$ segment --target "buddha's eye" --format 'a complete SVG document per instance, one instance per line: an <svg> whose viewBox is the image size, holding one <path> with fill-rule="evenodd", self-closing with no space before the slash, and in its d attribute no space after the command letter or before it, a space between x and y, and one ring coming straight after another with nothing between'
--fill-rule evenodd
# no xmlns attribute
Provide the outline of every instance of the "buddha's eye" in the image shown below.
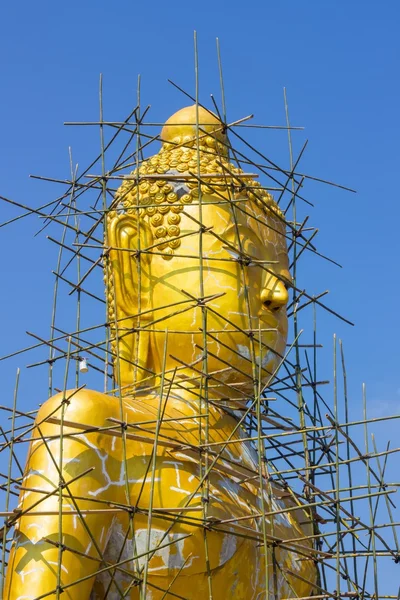
<svg viewBox="0 0 400 600"><path fill-rule="evenodd" d="M232 227L229 231L225 233L225 239L229 240L229 248L227 245L225 249L231 256L237 260L241 260L244 262L249 262L249 266L254 266L256 262L262 259L264 255L262 243L255 234L246 228L240 227L239 226L240 244L237 238L238 233L236 228Z"/></svg>
<svg viewBox="0 0 400 600"><path fill-rule="evenodd" d="M245 240L244 244L243 245L243 252L249 257L257 259L259 258L259 252L257 246L250 240Z"/></svg>
<svg viewBox="0 0 400 600"><path fill-rule="evenodd" d="M242 242L242 252L250 259L254 259L255 261L260 260L263 258L262 254L262 250L259 243L258 244L250 238L245 238Z"/></svg>

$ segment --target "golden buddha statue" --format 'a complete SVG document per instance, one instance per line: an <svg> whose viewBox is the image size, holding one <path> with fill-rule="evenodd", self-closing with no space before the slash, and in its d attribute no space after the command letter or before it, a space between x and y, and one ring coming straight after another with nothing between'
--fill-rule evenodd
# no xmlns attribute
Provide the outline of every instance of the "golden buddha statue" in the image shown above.
<svg viewBox="0 0 400 600"><path fill-rule="evenodd" d="M263 456L262 439L247 442L243 422L247 413L260 418L261 394L274 377L284 356L287 337L287 306L290 282L284 217L270 195L249 175L229 162L224 126L214 114L193 105L174 114L163 127L160 153L142 162L134 173L123 181L107 214L105 237L105 279L116 391L109 395L81 388L60 393L46 401L37 414L25 470L5 584L4 600L28 600L61 597L70 600L99 600L105 598L215 600L307 597L317 590L316 551L306 536L312 533L309 513L290 489L270 481Z"/></svg>

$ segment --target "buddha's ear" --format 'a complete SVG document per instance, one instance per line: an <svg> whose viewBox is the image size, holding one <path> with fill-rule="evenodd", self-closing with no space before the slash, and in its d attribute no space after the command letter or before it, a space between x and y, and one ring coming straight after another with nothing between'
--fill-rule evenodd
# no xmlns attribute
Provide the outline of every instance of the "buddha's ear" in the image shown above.
<svg viewBox="0 0 400 600"><path fill-rule="evenodd" d="M112 347L114 354L114 377L121 387L129 386L139 383L148 373L150 332L136 329L138 324L143 324L152 320L150 296L150 265L151 255L142 251L152 245L153 241L150 227L142 218L137 218L135 214L125 213L110 218L107 229L109 252L109 316L112 341ZM138 317L139 311L146 314Z"/></svg>
<svg viewBox="0 0 400 600"><path fill-rule="evenodd" d="M122 309L126 316L133 315L137 312L139 292L141 297L140 305L142 311L148 309L149 299L149 270L151 255L145 252L140 254L140 269L138 269L138 252L152 245L153 241L150 227L143 219L137 218L136 214L125 213L110 219L107 229L109 248L110 246L109 260L111 275L113 279L115 300L118 308L117 313ZM141 275L139 285L139 271Z"/></svg>

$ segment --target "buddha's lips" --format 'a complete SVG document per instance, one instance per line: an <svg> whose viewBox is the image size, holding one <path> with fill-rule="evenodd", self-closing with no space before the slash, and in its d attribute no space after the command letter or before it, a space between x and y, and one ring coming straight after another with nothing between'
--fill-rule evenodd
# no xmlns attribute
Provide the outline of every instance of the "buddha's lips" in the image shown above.
<svg viewBox="0 0 400 600"><path fill-rule="evenodd" d="M280 318L276 318L272 312L264 309L263 309L258 312L258 318L265 324L273 329L278 331L283 334L286 334L287 328L287 318L282 316Z"/></svg>

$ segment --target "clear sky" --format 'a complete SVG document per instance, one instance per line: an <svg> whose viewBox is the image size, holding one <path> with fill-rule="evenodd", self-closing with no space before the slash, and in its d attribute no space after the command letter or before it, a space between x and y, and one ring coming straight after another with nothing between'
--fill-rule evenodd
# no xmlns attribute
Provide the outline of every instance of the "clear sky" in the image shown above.
<svg viewBox="0 0 400 600"><path fill-rule="evenodd" d="M162 121L187 102L167 81L167 77L194 93L193 30L198 30L201 101L211 107L209 93L220 99L215 39L220 38L229 120L233 121L254 112L256 124L284 124L283 87L287 89L292 124L306 127L304 131L293 133L295 152L309 139L302 168L305 172L357 189L357 195L315 183L307 188L307 197L314 203L309 222L319 228L318 249L343 265L343 270L317 259L307 260L301 272L302 284L311 294L331 290L325 301L356 324L353 328L319 311L322 378L329 378L332 370L332 333L344 340L353 417L361 415L361 383L366 381L371 416L400 413L399 351L399 194L396 177L399 163L399 32L400 6L396 0L381 2L366 0L305 0L257 1L147 2L71 0L67 2L4 2L1 12L0 60L0 194L36 207L55 197L59 189L28 178L31 173L63 178L69 177L68 146L72 145L75 161L85 164L98 146L98 131L63 127L63 121L98 119L98 75L103 72L105 119L122 120L136 101L137 74L141 74L142 104L151 104L151 120ZM31 217L0 230L2 289L0 298L3 320L0 355L32 343L24 331L47 332L52 298L52 270L55 266L56 250L43 236L33 238L39 223ZM272 158L288 166L286 133L262 131L250 138ZM1 404L10 404L16 365L25 364L23 358L0 366L5 396ZM23 388L21 403L29 411L46 397L45 379L40 379L40 387ZM398 446L398 421L372 428L381 437L380 446L388 439ZM14 208L1 204L0 223L18 214ZM396 454L388 471L394 480L398 477Z"/></svg>

